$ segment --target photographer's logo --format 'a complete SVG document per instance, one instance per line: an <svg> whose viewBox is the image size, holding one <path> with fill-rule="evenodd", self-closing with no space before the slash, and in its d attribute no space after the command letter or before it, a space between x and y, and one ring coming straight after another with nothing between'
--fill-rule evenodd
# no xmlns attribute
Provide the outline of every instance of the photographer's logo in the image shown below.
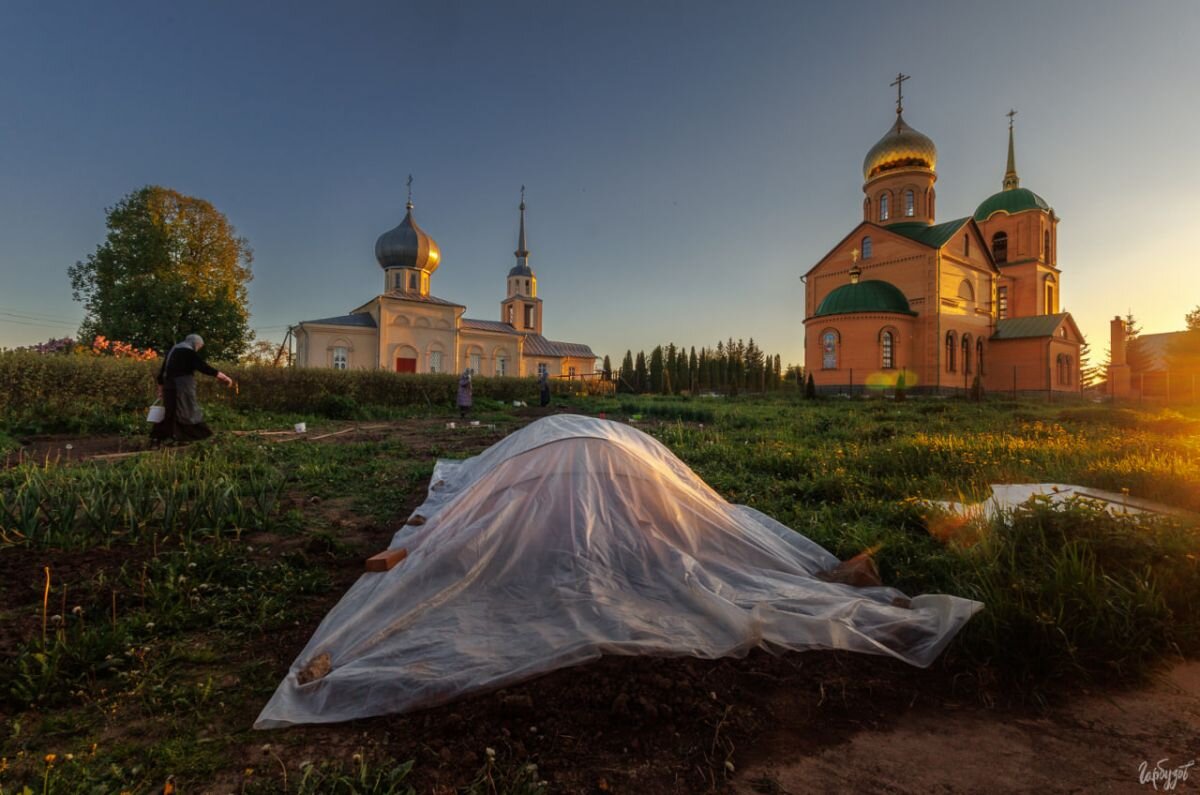
<svg viewBox="0 0 1200 795"><path fill-rule="evenodd" d="M1164 758L1157 761L1152 769L1147 761L1141 762L1138 768L1138 778L1140 784L1151 784L1157 792L1160 788L1164 791L1170 791L1175 789L1179 782L1188 780L1189 770L1195 763L1194 759L1183 764L1172 767L1167 765L1168 759Z"/></svg>

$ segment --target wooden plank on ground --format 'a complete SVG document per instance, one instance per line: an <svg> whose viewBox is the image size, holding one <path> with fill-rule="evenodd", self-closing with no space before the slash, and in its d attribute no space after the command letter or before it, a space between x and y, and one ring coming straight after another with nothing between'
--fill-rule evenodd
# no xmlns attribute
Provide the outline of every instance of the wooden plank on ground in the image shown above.
<svg viewBox="0 0 1200 795"><path fill-rule="evenodd" d="M381 572L388 571L406 558L408 554L406 547L393 550L387 550L377 554L366 560L366 571L371 572Z"/></svg>

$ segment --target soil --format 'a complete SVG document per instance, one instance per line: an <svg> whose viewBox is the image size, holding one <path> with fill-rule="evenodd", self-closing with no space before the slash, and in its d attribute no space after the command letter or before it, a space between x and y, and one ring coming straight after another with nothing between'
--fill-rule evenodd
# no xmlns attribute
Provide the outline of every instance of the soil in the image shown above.
<svg viewBox="0 0 1200 795"><path fill-rule="evenodd" d="M1139 764L1172 768L1200 756L1200 662L1179 663L1145 689L1078 694L1051 707L989 706L998 694L957 687L952 672L938 666L922 671L887 658L837 653L771 654L757 651L742 659L705 660L610 657L501 690L414 713L329 726L310 726L254 733L227 763L227 773L193 792L239 792L244 768L273 772L281 761L294 775L302 760L350 760L353 754L417 761L410 780L417 792L449 795L474 780L487 763L486 749L493 748L501 772L534 762L550 793L730 793L737 795L824 792L954 793L983 792L1147 792L1152 785L1139 783ZM236 661L261 660L281 678L326 612L362 571L362 557L384 548L395 527L373 524L336 499L315 507L348 551L304 549L308 554L330 554L331 592L296 606L297 624L234 653ZM102 569L136 564L153 551L127 548L71 554L12 549L0 556L0 604L39 604L41 566L52 563L56 576L84 579ZM308 432L309 443L342 443L397 439L424 456L477 452L502 437L506 429L462 426L454 433L430 433L447 420L408 420L404 422L345 424ZM39 614L0 621L0 653L41 628ZM79 458L116 452L114 439L75 440L70 451ZM215 734L251 725L261 704L255 703L211 728ZM262 533L245 537L250 544L275 550L308 541ZM53 439L34 449L39 456L65 449L66 439ZM315 441L311 437L350 427L355 431ZM1176 786L1178 792L1195 786L1195 777ZM530 409L522 424L543 413ZM413 493L409 512L423 497ZM291 436L264 437L282 443Z"/></svg>

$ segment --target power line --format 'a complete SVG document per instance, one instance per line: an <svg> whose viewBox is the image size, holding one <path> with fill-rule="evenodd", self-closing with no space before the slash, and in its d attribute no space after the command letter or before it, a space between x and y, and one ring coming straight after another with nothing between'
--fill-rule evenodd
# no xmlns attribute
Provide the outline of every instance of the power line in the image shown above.
<svg viewBox="0 0 1200 795"><path fill-rule="evenodd" d="M62 317L46 313L34 312L28 312L6 307L0 307L0 315L6 315L23 319L34 320L47 320L71 323L78 322L75 320L69 320Z"/></svg>

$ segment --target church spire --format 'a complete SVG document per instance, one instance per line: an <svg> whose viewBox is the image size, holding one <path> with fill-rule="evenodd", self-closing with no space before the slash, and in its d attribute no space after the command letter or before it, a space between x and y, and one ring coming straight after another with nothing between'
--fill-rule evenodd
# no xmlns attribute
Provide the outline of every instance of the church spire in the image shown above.
<svg viewBox="0 0 1200 795"><path fill-rule="evenodd" d="M524 267L528 267L527 262L529 252L527 248L525 225L525 212L526 208L524 196L525 192L525 186L521 185L521 201L519 206L520 212L520 221L518 245L518 249L514 253L518 260L518 265Z"/></svg>
<svg viewBox="0 0 1200 795"><path fill-rule="evenodd" d="M1006 171L1003 182L1003 190L1012 190L1019 187L1019 178L1017 174L1015 163L1014 144L1013 119L1017 112L1014 108L1007 113L1009 120L1009 134L1007 164Z"/></svg>

